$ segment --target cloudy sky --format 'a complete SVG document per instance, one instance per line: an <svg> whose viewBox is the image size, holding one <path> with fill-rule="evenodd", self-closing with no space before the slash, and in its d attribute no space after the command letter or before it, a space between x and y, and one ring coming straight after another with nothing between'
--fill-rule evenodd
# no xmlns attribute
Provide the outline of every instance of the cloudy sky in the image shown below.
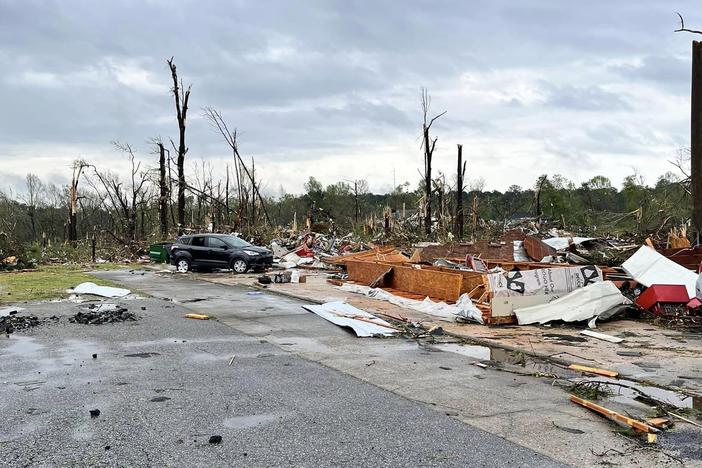
<svg viewBox="0 0 702 468"><path fill-rule="evenodd" d="M485 178L487 189L504 189L513 184L529 187L540 173L559 173L579 183L599 173L617 183L638 169L650 183L667 170L678 149L689 145L690 34L672 33L677 26L676 10L685 14L687 26L702 29L702 12L693 1L634 0L573 2L559 0L353 1L180 0L118 1L0 0L0 179L0 188L20 188L27 171L58 183L67 183L71 161L79 157L101 166L124 171L125 159L110 146L111 139L131 143L142 158L154 161L146 141L152 137L177 137L166 58L174 56L181 77L192 86L187 158L194 163L206 159L216 170L230 160L226 145L201 116L203 106L218 108L232 127L238 127L242 154L254 157L269 193L300 192L309 174L327 184L346 179L366 178L373 192L383 192L406 180L415 186L422 163L419 135L421 86L430 89L433 112L448 111L432 128L438 138L435 167L453 175L457 142L463 144L470 179Z"/></svg>

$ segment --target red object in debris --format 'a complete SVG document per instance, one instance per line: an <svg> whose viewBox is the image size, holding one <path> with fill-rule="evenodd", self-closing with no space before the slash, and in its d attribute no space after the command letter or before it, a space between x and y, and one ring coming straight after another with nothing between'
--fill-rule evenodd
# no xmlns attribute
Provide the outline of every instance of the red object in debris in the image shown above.
<svg viewBox="0 0 702 468"><path fill-rule="evenodd" d="M303 244L293 251L295 254L302 258L305 257L314 257L314 253L307 245Z"/></svg>
<svg viewBox="0 0 702 468"><path fill-rule="evenodd" d="M687 304L688 309L696 309L702 306L702 301L696 298L692 298Z"/></svg>
<svg viewBox="0 0 702 468"><path fill-rule="evenodd" d="M687 304L690 300L686 287L682 285L664 285L654 284L641 293L635 302L640 307L651 311L657 314L661 314L660 304L672 303L675 304Z"/></svg>

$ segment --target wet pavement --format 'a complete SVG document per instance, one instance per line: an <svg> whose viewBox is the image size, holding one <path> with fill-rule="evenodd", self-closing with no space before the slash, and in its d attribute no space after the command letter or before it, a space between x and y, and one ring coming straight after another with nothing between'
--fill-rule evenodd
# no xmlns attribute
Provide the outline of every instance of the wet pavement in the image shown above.
<svg viewBox="0 0 702 468"><path fill-rule="evenodd" d="M67 448L52 447L67 464L80 458L74 455L83 451L100 452L93 461L110 465L146 466L150 465L227 466L240 462L249 466L333 464L341 465L520 466L562 463L578 466L607 463L646 466L677 466L677 461L659 452L646 450L615 433L610 422L568 402L568 393L546 378L537 379L528 374L547 374L553 369L501 349L447 342L431 344L403 338L362 339L304 310L300 301L238 287L195 281L193 276L116 271L99 274L150 296L141 312L141 301L124 301L142 317L136 322L89 326L78 332L61 323L32 331L34 340L20 340L12 356L32 356L18 365L13 383L3 384L20 394L33 394L49 385L45 374L19 373L28 366L55 366L57 358L72 377L52 387L80 396L81 410L69 406L77 402L67 398L47 405L10 403L13 424L0 432L0 448L11 447L15 456L48 437L57 414L71 413L60 425L74 428L60 438ZM700 460L692 442L699 433L682 427L660 444L693 466ZM217 320L203 321L183 319L186 311L211 315ZM98 418L91 420L87 410L92 406L107 408ZM100 363L99 375L74 379ZM212 447L208 442L210 435L223 435L222 443ZM480 368L473 363L489 360L501 368ZM88 356L85 362L71 361L71 353ZM78 390L89 386L101 399ZM526 375L507 372L510 365ZM0 340L0 354L9 353ZM26 426L39 416L47 419ZM46 461L50 450L38 458ZM18 439L17 428L26 431Z"/></svg>
<svg viewBox="0 0 702 468"><path fill-rule="evenodd" d="M39 316L58 315L60 322L42 326L0 340L0 384L2 388L0 438L1 466L340 466L558 466L552 459L459 421L424 404L417 403L284 350L266 340L240 332L217 320L201 321L182 318L191 310L169 301L152 298L116 301L141 317L137 321L96 325L70 324L67 319L85 306L68 302L27 305L27 311ZM209 444L210 436L222 436L221 444ZM216 299L231 308L247 307ZM273 316L275 307L265 312Z"/></svg>

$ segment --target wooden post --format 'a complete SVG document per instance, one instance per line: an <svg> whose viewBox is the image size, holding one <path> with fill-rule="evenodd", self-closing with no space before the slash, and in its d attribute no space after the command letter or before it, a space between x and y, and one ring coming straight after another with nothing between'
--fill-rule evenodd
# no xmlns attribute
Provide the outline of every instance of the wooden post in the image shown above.
<svg viewBox="0 0 702 468"><path fill-rule="evenodd" d="M692 48L691 124L691 167L692 211L692 222L695 233L694 236L695 244L699 243L700 235L702 228L702 41L692 41Z"/></svg>

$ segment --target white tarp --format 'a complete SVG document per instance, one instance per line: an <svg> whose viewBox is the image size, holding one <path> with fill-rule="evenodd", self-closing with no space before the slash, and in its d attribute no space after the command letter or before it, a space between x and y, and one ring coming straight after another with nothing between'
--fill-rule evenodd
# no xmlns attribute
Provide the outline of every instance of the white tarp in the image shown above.
<svg viewBox="0 0 702 468"><path fill-rule="evenodd" d="M539 295L565 294L594 282L603 281L602 273L597 267L589 265L574 267L550 268L527 270L516 270L491 274L487 275L490 291L494 297L524 296Z"/></svg>
<svg viewBox="0 0 702 468"><path fill-rule="evenodd" d="M377 335L390 336L398 332L391 324L373 315L346 303L340 302L330 302L319 305L304 305L303 308L339 326L352 328L355 333L358 337L371 337Z"/></svg>
<svg viewBox="0 0 702 468"><path fill-rule="evenodd" d="M595 238L577 237L555 237L547 239L543 239L543 242L557 250L562 250L568 248L571 243L577 245L590 241L595 240Z"/></svg>
<svg viewBox="0 0 702 468"><path fill-rule="evenodd" d="M695 297L695 287L698 275L684 267L668 259L651 248L647 246L641 246L638 251L622 264L622 269L635 280L645 286L649 287L654 284L671 285L684 285L690 298Z"/></svg>
<svg viewBox="0 0 702 468"><path fill-rule="evenodd" d="M444 302L435 302L427 297L422 301L405 298L394 295L380 288L371 288L367 286L347 283L345 283L339 288L342 290L362 294L375 299L384 300L399 306L408 308L440 318L447 321L454 321L457 319L470 320L483 324L482 312L475 306L467 294L461 295L455 304L448 304Z"/></svg>
<svg viewBox="0 0 702 468"><path fill-rule="evenodd" d="M618 288L610 281L594 282L586 287L577 289L566 295L556 299L549 303L514 309L515 314L520 325L536 323L544 323L555 320L560 320L568 322L589 320L619 305L632 303L631 301L622 295Z"/></svg>
<svg viewBox="0 0 702 468"><path fill-rule="evenodd" d="M91 282L85 282L80 284L73 289L73 294L87 294L113 298L116 297L122 297L130 294L130 290L121 288L108 287L104 286L99 286Z"/></svg>

